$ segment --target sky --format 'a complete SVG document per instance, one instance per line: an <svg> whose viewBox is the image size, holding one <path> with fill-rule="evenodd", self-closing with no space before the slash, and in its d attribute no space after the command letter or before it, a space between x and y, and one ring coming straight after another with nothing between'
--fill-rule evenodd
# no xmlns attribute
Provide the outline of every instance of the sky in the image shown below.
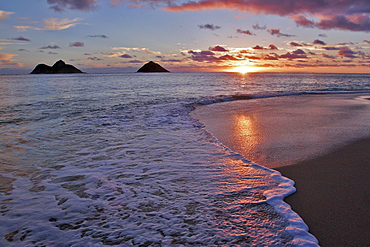
<svg viewBox="0 0 370 247"><path fill-rule="evenodd" d="M289 72L370 73L370 0L198 0L188 1L178 0L13 0L0 2L0 74L29 74L37 64L43 63L51 66L60 59L88 73L106 73L135 72L148 61L155 61L172 72L222 72L226 71L243 72Z"/></svg>

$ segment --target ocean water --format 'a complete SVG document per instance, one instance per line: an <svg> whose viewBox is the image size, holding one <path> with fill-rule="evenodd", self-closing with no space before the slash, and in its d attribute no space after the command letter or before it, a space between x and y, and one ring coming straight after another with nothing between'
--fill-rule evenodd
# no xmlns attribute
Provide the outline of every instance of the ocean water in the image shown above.
<svg viewBox="0 0 370 247"><path fill-rule="evenodd" d="M197 105L244 99L250 96L255 99L293 94L370 92L370 74L251 74L243 75L231 73L178 73L152 74L124 73L118 74L39 75L0 75L0 246L7 246L257 246L317 246L317 240L307 232L307 227L299 216L282 201L284 197L294 192L293 181L283 177L277 172L260 166L227 148L204 129L204 125L188 114Z"/></svg>

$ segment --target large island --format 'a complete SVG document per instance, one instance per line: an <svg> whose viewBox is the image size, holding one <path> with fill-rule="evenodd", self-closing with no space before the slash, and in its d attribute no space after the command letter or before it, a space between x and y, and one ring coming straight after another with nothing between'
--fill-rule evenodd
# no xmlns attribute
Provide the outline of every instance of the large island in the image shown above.
<svg viewBox="0 0 370 247"><path fill-rule="evenodd" d="M83 72L72 65L68 64L61 60L58 60L53 66L49 66L45 64L38 64L31 73L32 74L57 74L76 73L83 73Z"/></svg>

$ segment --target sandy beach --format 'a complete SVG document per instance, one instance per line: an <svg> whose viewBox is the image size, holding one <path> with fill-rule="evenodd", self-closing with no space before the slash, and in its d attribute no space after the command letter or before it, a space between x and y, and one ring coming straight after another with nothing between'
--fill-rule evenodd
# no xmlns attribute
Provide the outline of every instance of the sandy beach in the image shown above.
<svg viewBox="0 0 370 247"><path fill-rule="evenodd" d="M309 227L311 233L318 239L320 246L370 246L370 216L370 182L368 178L370 161L370 127L370 101L363 99L364 94L351 94L349 95L307 95L239 101L200 106L192 112L193 116L205 124L206 129L227 147L243 155L248 159L256 163L279 171L285 176L295 181L297 192L285 199L291 206L303 219Z"/></svg>

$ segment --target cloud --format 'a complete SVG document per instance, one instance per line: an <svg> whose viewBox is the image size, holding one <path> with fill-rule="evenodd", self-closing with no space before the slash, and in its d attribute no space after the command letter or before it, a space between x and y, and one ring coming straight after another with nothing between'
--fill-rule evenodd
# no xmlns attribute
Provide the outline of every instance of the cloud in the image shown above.
<svg viewBox="0 0 370 247"><path fill-rule="evenodd" d="M25 41L31 41L31 40L22 36L20 36L16 38L11 38L10 40Z"/></svg>
<svg viewBox="0 0 370 247"><path fill-rule="evenodd" d="M74 43L70 43L69 46L70 47L84 47L84 43L82 42L72 42Z"/></svg>
<svg viewBox="0 0 370 247"><path fill-rule="evenodd" d="M370 40L363 40L364 43L369 44L370 44Z"/></svg>
<svg viewBox="0 0 370 247"><path fill-rule="evenodd" d="M325 45L327 44L323 41L317 39L315 40L314 40L313 44L316 45Z"/></svg>
<svg viewBox="0 0 370 247"><path fill-rule="evenodd" d="M302 45L296 42L292 42L294 41L290 42L289 41L289 45L295 47L301 47Z"/></svg>
<svg viewBox="0 0 370 247"><path fill-rule="evenodd" d="M299 59L308 58L306 54L303 50L299 49L296 50L292 52L289 52L285 54L279 56L279 58L293 59Z"/></svg>
<svg viewBox="0 0 370 247"><path fill-rule="evenodd" d="M11 67L11 68L16 67L22 67L22 65L23 64L14 62L14 57L18 55L17 54L1 53L0 54L0 68Z"/></svg>
<svg viewBox="0 0 370 247"><path fill-rule="evenodd" d="M216 62L217 60L218 59L214 56L215 54L211 51L197 51L189 50L188 53L192 55L191 58L193 61L202 62Z"/></svg>
<svg viewBox="0 0 370 247"><path fill-rule="evenodd" d="M263 27L259 26L258 22L257 24L253 25L252 26L254 30L265 30L266 28L266 26L261 26Z"/></svg>
<svg viewBox="0 0 370 247"><path fill-rule="evenodd" d="M338 52L338 56L339 55L343 57L350 58L355 58L358 57L354 55L357 53L353 51L347 47L341 47Z"/></svg>
<svg viewBox="0 0 370 247"><path fill-rule="evenodd" d="M331 59L335 59L335 56L330 55L325 53L322 53L322 56L325 58Z"/></svg>
<svg viewBox="0 0 370 247"><path fill-rule="evenodd" d="M108 36L101 34L97 34L99 35L89 35L86 37L99 38L110 38Z"/></svg>
<svg viewBox="0 0 370 247"><path fill-rule="evenodd" d="M78 22L82 20L81 18L68 19L68 18L59 19L57 18L47 18L49 19L44 19L44 25L42 28L38 27L28 26L24 25L20 26L15 26L13 27L17 29L17 31L23 32L29 30L52 31L55 31L67 29L75 26L81 23Z"/></svg>
<svg viewBox="0 0 370 247"><path fill-rule="evenodd" d="M103 60L103 59L96 57L88 57L87 60L98 61Z"/></svg>
<svg viewBox="0 0 370 247"><path fill-rule="evenodd" d="M57 12L62 12L68 9L71 10L75 10L88 11L95 10L97 7L96 2L97 4L97 0L47 0L47 4L53 5L50 8Z"/></svg>
<svg viewBox="0 0 370 247"><path fill-rule="evenodd" d="M278 50L277 46L276 46L272 44L270 44L269 47L270 50Z"/></svg>
<svg viewBox="0 0 370 247"><path fill-rule="evenodd" d="M206 0L190 1L185 3L181 3L177 5L172 1L166 1L152 0L151 3L158 3L164 5L166 10L173 11L200 11L206 9L228 9L242 11L254 14L262 14L284 16L290 18L295 21L298 25L312 28L314 27L322 29L336 29L356 31L370 31L370 1L366 0L359 0L355 1L351 0L317 0L313 1L303 0L297 0L293 1L289 0L246 0L242 1L238 0ZM139 1L139 3L143 2L147 4L148 0Z"/></svg>
<svg viewBox="0 0 370 247"><path fill-rule="evenodd" d="M197 26L201 29L208 29L213 31L217 29L221 29L221 26L216 25L212 24L205 24L203 25L199 25Z"/></svg>
<svg viewBox="0 0 370 247"><path fill-rule="evenodd" d="M66 29L76 26L76 25L80 23L77 23L82 20L81 18L77 18L71 19L65 18L61 19L55 18L44 19L44 25L43 30L54 31Z"/></svg>
<svg viewBox="0 0 370 247"><path fill-rule="evenodd" d="M0 10L0 21L3 21L9 18L10 15L15 13L16 12L11 12Z"/></svg>
<svg viewBox="0 0 370 247"><path fill-rule="evenodd" d="M321 47L325 50L340 50L340 48L338 47L331 46L327 46L325 47Z"/></svg>
<svg viewBox="0 0 370 247"><path fill-rule="evenodd" d="M42 47L39 49L59 49L61 48L57 45L50 45Z"/></svg>
<svg viewBox="0 0 370 247"><path fill-rule="evenodd" d="M122 54L124 55L120 55L119 57L124 58L134 58L130 55L128 54Z"/></svg>
<svg viewBox="0 0 370 247"><path fill-rule="evenodd" d="M270 29L266 31L268 32L272 35L276 35L278 37L295 37L295 35L291 35L282 33L281 34L280 29Z"/></svg>
<svg viewBox="0 0 370 247"><path fill-rule="evenodd" d="M221 46L217 46L219 45L213 47L209 47L209 50L219 52L227 52L228 50Z"/></svg>
<svg viewBox="0 0 370 247"><path fill-rule="evenodd" d="M269 48L264 48L263 46L257 45L253 47L252 48L252 49L257 50L278 50L278 49L275 45L271 44L267 47Z"/></svg>
<svg viewBox="0 0 370 247"><path fill-rule="evenodd" d="M257 45L253 47L251 48L253 49L258 50L262 50L265 49L261 46Z"/></svg>
<svg viewBox="0 0 370 247"><path fill-rule="evenodd" d="M237 33L245 34L250 35L255 35L255 34L248 30L237 29Z"/></svg>

